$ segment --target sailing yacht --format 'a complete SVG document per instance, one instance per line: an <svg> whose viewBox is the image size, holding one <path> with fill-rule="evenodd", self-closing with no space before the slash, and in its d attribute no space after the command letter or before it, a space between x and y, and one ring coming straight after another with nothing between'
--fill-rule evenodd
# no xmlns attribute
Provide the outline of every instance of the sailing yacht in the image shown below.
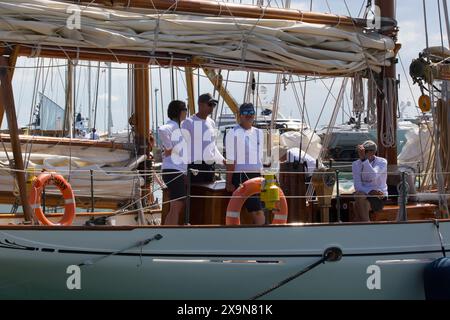
<svg viewBox="0 0 450 320"><path fill-rule="evenodd" d="M317 201L307 199L301 166L286 164L279 173L280 187L274 186L273 173L262 180L282 198L282 188L289 208L283 222L261 226L249 226L244 212L240 212L242 225L227 225L227 205L231 195L224 190L222 180L209 185L192 186L182 224L177 226L153 225L150 220L155 208L148 200L149 186L157 176L152 167L150 132L150 65L177 66L185 70L189 112L194 113L194 69L201 69L233 112L237 112L237 103L219 80L220 69L339 77L343 78L333 114L334 123L350 76L376 77L386 91L376 108L396 119L395 66L397 27L394 14L394 0L375 1L381 10L383 24L377 29L367 30L367 20L363 19L282 8L263 7L202 0L152 1L75 1L40 0L0 1L0 14L7 23L0 23L0 39L4 44L0 50L0 111L6 115L8 126L9 155L15 159L2 168L17 185L16 192L4 196L8 201L21 203L23 211L0 219L1 299L425 299L423 273L426 266L449 252L450 222L444 203L407 204L404 195L399 203L385 210L383 221L356 223L346 221L344 213L351 201L332 193L339 174L331 170L318 170L313 178ZM70 154L66 171L56 166L51 170L35 173L27 172L23 138L19 134L11 82L16 59L21 55L125 63L130 65L133 101L133 146L97 141L80 141L70 138L56 139L54 145L72 153L74 145L80 153L102 144L109 153L93 154L93 159L112 160L110 173L134 177L132 201L120 204L113 212L76 213L79 191L72 186L73 162ZM43 185L50 182L60 190L64 214L43 214ZM380 152L392 164L397 164L396 144L381 148ZM93 165L78 172L88 176L103 174ZM107 191L119 186L116 180L106 179L103 189ZM97 209L94 197L87 197L87 206ZM295 192L303 189L300 197Z"/></svg>
<svg viewBox="0 0 450 320"><path fill-rule="evenodd" d="M350 162L356 160L357 158L356 146L363 143L365 141L370 140L377 141L377 135L376 128L365 123L357 125L353 124L349 121L349 122L342 124L332 128L331 139L328 149L328 153L327 157L340 162ZM412 121L399 119L398 123L396 142L398 154L402 152L403 148L407 142L407 135L412 131L418 127ZM326 134L328 127L323 127L318 133L322 138Z"/></svg>

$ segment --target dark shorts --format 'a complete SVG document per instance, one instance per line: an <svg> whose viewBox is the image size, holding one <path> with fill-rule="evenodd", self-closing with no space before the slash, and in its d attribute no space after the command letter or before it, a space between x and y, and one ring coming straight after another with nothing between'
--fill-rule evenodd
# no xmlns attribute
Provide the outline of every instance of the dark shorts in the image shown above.
<svg viewBox="0 0 450 320"><path fill-rule="evenodd" d="M200 170L199 171L197 175L191 174L191 183L210 183L214 182L215 171L215 165L213 164L209 165L204 162L200 164L196 164L192 163L188 165L188 173L189 171L191 173L190 169Z"/></svg>
<svg viewBox="0 0 450 320"><path fill-rule="evenodd" d="M163 173L162 177L164 182L168 188L170 196L170 200L177 199L186 196L185 175L181 171L170 169L163 169L162 172ZM183 198L179 200L184 200Z"/></svg>
<svg viewBox="0 0 450 320"><path fill-rule="evenodd" d="M249 198L248 198L244 204L245 208L250 212L262 210L263 208L262 203L261 203L259 194L256 194ZM260 175L261 174L252 172L253 173L233 173L232 180L233 185L237 188L238 188L240 184L248 180L256 177L260 177Z"/></svg>

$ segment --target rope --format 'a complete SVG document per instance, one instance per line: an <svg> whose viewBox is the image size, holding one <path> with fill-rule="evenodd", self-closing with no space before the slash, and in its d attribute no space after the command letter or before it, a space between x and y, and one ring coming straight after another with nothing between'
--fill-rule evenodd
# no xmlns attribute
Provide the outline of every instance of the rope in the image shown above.
<svg viewBox="0 0 450 320"><path fill-rule="evenodd" d="M439 239L442 252L444 258L445 256L446 258L446 252L445 247L443 243L443 237L440 231L440 229L439 220L437 219L434 220L434 225L436 226L436 230L438 234Z"/></svg>
<svg viewBox="0 0 450 320"><path fill-rule="evenodd" d="M319 159L323 159L326 151L327 150L331 140L331 131L333 126L334 128L339 111L340 107L343 102L344 94L348 82L348 78L346 76L342 82L342 83L338 97L336 100L336 102L330 121L329 125L325 134L325 136L324 140L322 144L322 148L319 157ZM308 188L307 193L309 199L313 199L312 198L314 192L314 189L312 185L311 184Z"/></svg>
<svg viewBox="0 0 450 320"><path fill-rule="evenodd" d="M368 68L369 76L374 82L376 81L374 75L373 76L373 71L370 67L369 58L367 52L363 50L364 59ZM391 127L390 128L390 132L383 138L387 140L384 142L390 142L393 140L394 146L396 142L394 136L395 138L395 132L393 135L392 132L394 130L393 126ZM376 89L377 89L377 93L383 96L383 103L387 104L387 99L386 97L387 95L383 93L384 91L380 90L379 86L377 84ZM360 46L362 47L362 43L360 38L360 34L357 33L357 28L354 22L353 23L353 27ZM351 15L350 10L349 8L346 0L344 0L344 3L348 13L350 17ZM386 43L387 42L384 42L385 50L383 51L387 52ZM390 115L391 115L390 119L392 119L392 110L389 110ZM370 5L368 2L367 8L371 7L371 2ZM395 90L397 90L397 86L395 86ZM385 106L383 109L386 110ZM384 72L386 71L384 68ZM383 65L385 65L384 62ZM383 85L385 84L384 82Z"/></svg>
<svg viewBox="0 0 450 320"><path fill-rule="evenodd" d="M163 172L160 170L143 170L142 173L136 173L136 171L129 171L134 174L110 174L116 176L130 177L141 176L145 176L157 174L160 175L173 174L173 172ZM213 172L221 174L230 173L245 173L249 171L230 171L219 169ZM15 172L22 172L26 173L26 170L22 170L14 169L10 168L0 167L0 171ZM292 174L305 174L297 172L278 171L277 173ZM191 169L198 173L210 173L211 171L207 170L203 170ZM337 167L342 168L350 168L352 165L339 164ZM90 170L72 170L72 172L77 172L90 173ZM417 165L421 162L405 162L401 164ZM422 171L421 174L431 174L436 173L433 171ZM57 172L63 174L65 172L69 172L69 170L57 170ZM398 172L394 171L388 171L387 174L398 174ZM105 173L104 171L98 170L93 170L94 174L96 172ZM450 174L450 171L442 171L443 174ZM328 174L323 172L315 172L315 174ZM255 173L261 173L258 171L251 171ZM186 173L184 172L180 172L180 175ZM35 168L35 170L40 170L40 168ZM112 171L115 172L120 172L118 171ZM102 180L105 181L110 181L108 180ZM50 169L46 171L51 171Z"/></svg>
<svg viewBox="0 0 450 320"><path fill-rule="evenodd" d="M317 261L309 265L301 270L295 274L287 278L276 284L270 288L250 298L250 300L256 300L281 287L294 280L300 276L312 270L318 266L326 262L334 262L339 261L342 257L342 252L340 248L336 247L330 247L325 250L321 258Z"/></svg>
<svg viewBox="0 0 450 320"><path fill-rule="evenodd" d="M409 90L410 93L413 101L416 102L417 100L412 90L412 87L408 76L405 69L400 53L398 55L401 67L405 76ZM421 163L425 163L424 157L425 153L423 149L422 140L422 132L420 129L420 125L419 128L418 132L421 155ZM419 116L422 113L418 110L420 110L416 104L416 110ZM432 136L432 133L429 127L427 126L428 131Z"/></svg>
<svg viewBox="0 0 450 320"><path fill-rule="evenodd" d="M317 129L320 119L324 111L328 101L329 97L332 95L336 102L336 100L337 100L332 93L332 90L335 83L336 78L334 78L332 83L329 89L324 82L322 82L328 90L328 92L324 102L321 109L319 116L317 120L313 131L311 132L315 133ZM307 146L305 150L305 153L308 153L310 147L312 143L312 139L310 139ZM330 120L329 127L335 126L334 125L334 123L331 123L331 118ZM322 146L322 150L324 147L325 146ZM321 159L320 157L319 160Z"/></svg>
<svg viewBox="0 0 450 320"><path fill-rule="evenodd" d="M230 71L228 69L227 71L227 75L225 83L225 87L224 88L225 92L227 91L229 78ZM224 108L225 101L223 98L222 100L220 112L219 114L222 115L223 108ZM220 128L222 120L223 120L222 117L219 117L218 127ZM214 121L216 121L217 115L217 113L216 112ZM220 95L219 96L220 98Z"/></svg>
<svg viewBox="0 0 450 320"><path fill-rule="evenodd" d="M305 76L304 79L305 79L304 82L303 89L301 85L299 86L300 88L301 93L302 97L302 118L302 122L304 122L304 115L306 115L306 117L308 125L310 125L311 122L309 116L308 111L306 107L306 98L307 80L308 76ZM300 83L300 78L298 75L298 77ZM333 79L335 79L334 77Z"/></svg>
<svg viewBox="0 0 450 320"><path fill-rule="evenodd" d="M365 101L364 100L364 94L363 81L361 73L355 73L355 74L352 80L352 84L351 89L353 105L353 112L359 116L364 112Z"/></svg>
<svg viewBox="0 0 450 320"><path fill-rule="evenodd" d="M381 132L385 132L381 137L381 143L384 147L389 148L396 146L395 135L394 118L393 111L391 107L393 100L396 95L396 91L395 79L384 78L383 85L383 90L385 97L382 101L381 129Z"/></svg>
<svg viewBox="0 0 450 320"><path fill-rule="evenodd" d="M445 191L444 181L444 177L442 172L441 153L440 142L439 144L440 134L439 125L434 125L435 135L436 140L435 145L437 149L435 156L436 169L436 173L438 185L439 194L443 194ZM432 85L428 85L431 93L431 100L433 119L438 119L437 111L435 106L435 102L434 89ZM439 198L439 207L445 211L444 217L448 217L449 211L446 199L441 196ZM433 83L434 79L430 82Z"/></svg>
<svg viewBox="0 0 450 320"><path fill-rule="evenodd" d="M123 214L125 210L132 206L139 203L149 195L156 192L157 191L161 190L162 186L161 184L159 187L150 192L148 192L139 198L127 205L120 208L114 212L113 212L111 216L115 216L118 215ZM159 206L159 204L153 204L151 205L146 207L140 208L131 212L137 211L139 212L146 209L151 208L153 208ZM180 174L176 176L171 180L166 184L168 184L182 176L185 173L180 173ZM161 204L163 204L173 202L184 199L186 197L179 197L181 198L174 199ZM126 211L129 212L131 211Z"/></svg>
<svg viewBox="0 0 450 320"><path fill-rule="evenodd" d="M97 73L96 82L96 86L94 98L95 99L93 104L94 106L94 115L93 128L97 129L96 125L97 117L98 99L99 88L100 78L100 62L98 62ZM94 138L94 134L92 134L92 138Z"/></svg>
<svg viewBox="0 0 450 320"><path fill-rule="evenodd" d="M127 247L120 250L115 251L111 253L92 260L87 260L77 265L80 267L87 266L91 266L99 262L100 261L110 257L124 252L133 248L140 247L142 248L151 242L155 240L157 241L163 238L164 237L160 234L156 234L156 235L150 238L139 241ZM141 266L142 264L142 259L141 261Z"/></svg>
<svg viewBox="0 0 450 320"><path fill-rule="evenodd" d="M367 95L367 122L370 126L371 125L375 124L377 120L376 106L377 90L377 85L373 78L369 78L367 82L367 88L368 86Z"/></svg>

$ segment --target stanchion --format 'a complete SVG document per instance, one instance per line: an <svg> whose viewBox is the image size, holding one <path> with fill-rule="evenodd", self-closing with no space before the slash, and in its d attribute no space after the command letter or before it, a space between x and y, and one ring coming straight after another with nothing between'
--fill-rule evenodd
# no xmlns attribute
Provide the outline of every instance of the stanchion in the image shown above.
<svg viewBox="0 0 450 320"><path fill-rule="evenodd" d="M341 212L340 199L339 182L339 170L337 170L335 171L336 177L336 200L337 216L337 220L338 222L342 222L341 219Z"/></svg>
<svg viewBox="0 0 450 320"><path fill-rule="evenodd" d="M94 188L93 175L93 171L91 168L90 172L91 194L91 212L94 212Z"/></svg>
<svg viewBox="0 0 450 320"><path fill-rule="evenodd" d="M187 187L186 194L186 199L185 216L184 223L185 225L189 225L190 223L190 201L191 183L191 176L192 172L191 169L188 169L187 176L187 180L186 189Z"/></svg>

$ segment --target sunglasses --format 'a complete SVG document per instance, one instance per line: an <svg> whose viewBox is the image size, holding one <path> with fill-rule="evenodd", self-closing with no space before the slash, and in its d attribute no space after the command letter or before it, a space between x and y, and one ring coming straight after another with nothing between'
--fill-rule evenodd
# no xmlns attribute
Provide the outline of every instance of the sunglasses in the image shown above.
<svg viewBox="0 0 450 320"><path fill-rule="evenodd" d="M244 115L248 115L252 116L256 114L255 113L254 111L244 111L239 114Z"/></svg>

